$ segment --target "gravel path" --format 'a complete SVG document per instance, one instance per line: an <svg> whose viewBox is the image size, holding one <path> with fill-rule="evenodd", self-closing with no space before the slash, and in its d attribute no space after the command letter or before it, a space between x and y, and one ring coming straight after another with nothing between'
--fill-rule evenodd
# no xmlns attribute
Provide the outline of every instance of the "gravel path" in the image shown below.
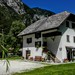
<svg viewBox="0 0 75 75"><path fill-rule="evenodd" d="M6 61L2 60L4 61L0 61L0 75L11 75L12 73L25 71L35 69L33 68L37 68L45 66L45 65L38 63L28 62L19 60L11 61L10 60L9 72L6 73L6 65L3 63Z"/></svg>

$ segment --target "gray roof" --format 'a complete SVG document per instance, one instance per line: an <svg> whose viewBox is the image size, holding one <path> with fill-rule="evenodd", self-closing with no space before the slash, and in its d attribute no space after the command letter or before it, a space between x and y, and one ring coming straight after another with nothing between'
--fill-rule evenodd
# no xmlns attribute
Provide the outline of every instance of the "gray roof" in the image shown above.
<svg viewBox="0 0 75 75"><path fill-rule="evenodd" d="M26 28L19 34L17 35L20 36L32 33L45 30L53 28L59 27L64 20L68 18L67 17L71 14L69 12L65 11L64 12L50 16L50 17L39 20L36 22L32 24Z"/></svg>

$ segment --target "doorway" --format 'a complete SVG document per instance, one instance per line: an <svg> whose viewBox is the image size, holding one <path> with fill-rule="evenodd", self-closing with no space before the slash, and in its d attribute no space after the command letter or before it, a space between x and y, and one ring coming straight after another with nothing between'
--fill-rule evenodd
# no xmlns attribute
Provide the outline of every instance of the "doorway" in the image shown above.
<svg viewBox="0 0 75 75"><path fill-rule="evenodd" d="M71 48L67 48L67 58L69 61L73 61L75 57L75 49Z"/></svg>
<svg viewBox="0 0 75 75"><path fill-rule="evenodd" d="M30 55L30 50L26 50L26 59L28 59Z"/></svg>

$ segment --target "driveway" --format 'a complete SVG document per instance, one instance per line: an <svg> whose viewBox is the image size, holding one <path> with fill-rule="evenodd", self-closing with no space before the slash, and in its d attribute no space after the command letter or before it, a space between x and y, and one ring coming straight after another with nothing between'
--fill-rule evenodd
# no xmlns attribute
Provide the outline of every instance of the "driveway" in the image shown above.
<svg viewBox="0 0 75 75"><path fill-rule="evenodd" d="M1 61L0 59L0 75L9 75L7 74L11 75L12 73L26 71L31 70L37 68L45 66L46 65L41 64L37 62L36 63L32 62L24 61L20 60L16 60L10 61L9 71L6 73L6 65L4 64L5 60L3 60Z"/></svg>

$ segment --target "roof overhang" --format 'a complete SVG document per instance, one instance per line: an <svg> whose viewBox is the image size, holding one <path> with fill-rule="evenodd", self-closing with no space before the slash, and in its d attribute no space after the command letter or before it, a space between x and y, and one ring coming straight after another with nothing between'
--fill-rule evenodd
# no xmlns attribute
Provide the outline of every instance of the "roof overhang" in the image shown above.
<svg viewBox="0 0 75 75"><path fill-rule="evenodd" d="M51 29L43 30L42 31L37 31L37 32L46 32L46 31L51 31L51 32L54 32L55 29L57 31L58 27L52 28ZM20 36L26 36L27 35L35 34L36 32L33 32L34 33L24 34L24 35L20 35ZM52 31L53 30L53 31ZM18 36L19 36L19 35Z"/></svg>

